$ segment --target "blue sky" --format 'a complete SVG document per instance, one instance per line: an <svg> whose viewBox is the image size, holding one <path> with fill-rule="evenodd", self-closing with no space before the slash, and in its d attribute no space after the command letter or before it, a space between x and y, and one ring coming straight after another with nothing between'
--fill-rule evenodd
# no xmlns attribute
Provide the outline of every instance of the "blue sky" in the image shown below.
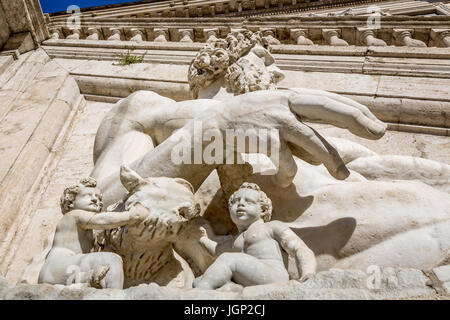
<svg viewBox="0 0 450 320"><path fill-rule="evenodd" d="M120 3L136 1L137 0L40 0L41 5L44 13L50 13L62 11L66 11L70 5L76 5L82 8Z"/></svg>
<svg viewBox="0 0 450 320"><path fill-rule="evenodd" d="M50 13L62 11L66 11L67 7L71 5L76 5L82 8L97 6L105 5L122 3L127 2L138 1L136 0L40 0L41 5L44 13ZM430 2L442 1L444 0L426 0Z"/></svg>

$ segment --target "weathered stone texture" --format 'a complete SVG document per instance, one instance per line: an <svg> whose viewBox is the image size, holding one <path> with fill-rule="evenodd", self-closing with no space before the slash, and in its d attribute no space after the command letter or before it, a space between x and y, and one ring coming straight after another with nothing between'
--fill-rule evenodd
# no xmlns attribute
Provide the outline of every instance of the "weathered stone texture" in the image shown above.
<svg viewBox="0 0 450 320"><path fill-rule="evenodd" d="M444 289L446 293L450 295L450 265L444 265L446 266L441 266L433 269L433 271L443 289Z"/></svg>
<svg viewBox="0 0 450 320"><path fill-rule="evenodd" d="M6 19L6 15L0 3L0 47L1 49L8 39L10 34L10 29Z"/></svg>
<svg viewBox="0 0 450 320"><path fill-rule="evenodd" d="M26 222L33 197L29 198L44 167L54 153L53 148L57 139L63 130L70 113L78 107L82 98L77 85L67 72L49 59L45 52L40 49L20 56L20 59L11 64L2 75L4 81L0 89L0 96L6 97L0 101L0 153L1 157L0 174L0 205L2 209L0 235L3 240L0 244L1 259L0 263L3 273L7 270L8 261L14 254L14 240L16 236L22 237L18 229L26 228Z"/></svg>
<svg viewBox="0 0 450 320"><path fill-rule="evenodd" d="M88 177L93 167L92 154L95 136L99 124L112 105L105 103L89 102L76 116L71 134L66 143L58 152L62 156L55 166L54 173L47 180L48 185L44 194L40 196L40 201L28 224L30 229L24 229L22 241L10 250L17 252L14 259L9 266L7 276L11 282L22 281L29 283L36 283L38 275L47 253L51 246L56 225L61 216L59 204L59 199L65 187L75 183L82 177Z"/></svg>
<svg viewBox="0 0 450 320"><path fill-rule="evenodd" d="M418 157L437 161L450 164L450 159L448 156L450 153L450 142L447 136L438 136L427 134L410 133L406 132L388 131L380 140L374 141L357 137L349 133L345 130L327 125L319 124L312 124L313 127L317 128L320 133L328 136L347 139L358 143L382 155L401 155Z"/></svg>
<svg viewBox="0 0 450 320"><path fill-rule="evenodd" d="M49 37L43 14L38 0L1 0L0 2L4 15L4 19L0 19L0 21L6 22L11 33L31 32L35 47L41 42ZM8 30L5 25L4 29ZM0 18L2 18L1 13Z"/></svg>
<svg viewBox="0 0 450 320"><path fill-rule="evenodd" d="M181 290L161 287L154 283L141 285L124 290L110 289L99 290L91 288L76 289L62 286L40 285L23 285L13 286L0 277L0 299L29 300L41 299L76 300L106 299L111 300L220 300L224 299L265 300L271 299L280 300L293 300L376 299L402 299L418 297L449 299L450 296L437 296L435 291L429 284L429 278L421 271L416 269L382 268L379 274L379 278L373 278L372 274L357 270L348 270L332 269L318 273L314 278L303 283L293 280L286 283L277 283L266 285L247 287L238 291L228 292L221 290L211 291L207 290L189 289Z"/></svg>

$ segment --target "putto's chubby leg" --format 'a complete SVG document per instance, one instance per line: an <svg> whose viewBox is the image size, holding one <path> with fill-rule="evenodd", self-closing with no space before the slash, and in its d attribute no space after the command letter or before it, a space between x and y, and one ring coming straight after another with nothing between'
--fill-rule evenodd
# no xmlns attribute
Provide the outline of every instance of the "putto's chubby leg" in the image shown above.
<svg viewBox="0 0 450 320"><path fill-rule="evenodd" d="M244 253L222 253L217 259L205 272L202 276L194 281L194 287L205 290L213 290L219 288L233 280L235 282L244 286L259 285L280 282L284 282L289 280L289 275L283 265L275 265L256 258Z"/></svg>
<svg viewBox="0 0 450 320"><path fill-rule="evenodd" d="M57 255L55 252L51 252L51 256L47 257L39 275L38 283L56 284L63 285L68 285L72 284L80 277L77 275L81 272L81 268L79 266L81 260L83 256L82 254L74 255Z"/></svg>

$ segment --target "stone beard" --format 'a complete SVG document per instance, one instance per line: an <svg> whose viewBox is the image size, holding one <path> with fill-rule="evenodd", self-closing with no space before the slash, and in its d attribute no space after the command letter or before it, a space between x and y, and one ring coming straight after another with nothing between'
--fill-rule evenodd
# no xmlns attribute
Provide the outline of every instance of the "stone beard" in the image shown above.
<svg viewBox="0 0 450 320"><path fill-rule="evenodd" d="M263 65L254 61L254 59L249 59L248 56L240 59L234 64L227 68L225 77L225 81L228 90L234 93L234 95L238 95L254 91L263 90L276 89L275 75L272 73Z"/></svg>
<svg viewBox="0 0 450 320"><path fill-rule="evenodd" d="M264 40L259 33L246 32L233 35L229 35L225 40L221 39L217 40L206 45L195 57L189 68L188 79L194 98L198 98L200 89L207 87L222 77L227 91L235 95L261 90L275 89L277 83L281 81L284 77L281 71L275 66L273 58L264 44Z"/></svg>

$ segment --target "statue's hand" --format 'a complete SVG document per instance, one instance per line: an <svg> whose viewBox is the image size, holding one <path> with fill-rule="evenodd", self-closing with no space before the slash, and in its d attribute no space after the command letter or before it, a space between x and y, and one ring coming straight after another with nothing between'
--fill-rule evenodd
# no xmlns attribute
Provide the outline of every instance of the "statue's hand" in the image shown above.
<svg viewBox="0 0 450 320"><path fill-rule="evenodd" d="M293 155L315 165L323 163L331 175L337 179L343 180L350 174L339 154L331 144L315 130L303 121L310 121L326 123L347 129L354 134L369 139L380 139L384 134L387 126L375 117L368 108L348 98L324 91L305 89L297 89L286 91L265 91L255 92L236 97L225 103L222 114L225 121L219 122L221 131L225 134L227 129L275 129L279 131L279 171L273 178L276 184L285 187L291 183L297 171L297 167ZM273 161L273 156L267 154ZM273 139L268 143L274 143Z"/></svg>
<svg viewBox="0 0 450 320"><path fill-rule="evenodd" d="M212 229L208 222L202 218L196 218L191 220L184 226L182 230L177 237L177 241L182 242L197 241L203 237L208 237L208 232L212 234Z"/></svg>
<svg viewBox="0 0 450 320"><path fill-rule="evenodd" d="M316 275L313 273L308 273L304 275L297 281L301 282L304 282L314 277Z"/></svg>
<svg viewBox="0 0 450 320"><path fill-rule="evenodd" d="M290 108L296 116L296 120L291 120L285 133L284 138L289 144L293 153L308 162L312 163L316 162L323 163L331 175L337 179L342 180L349 176L349 172L337 151L315 130L303 122L305 120L326 123L334 125L338 127L347 129L354 134L367 139L378 139L382 137L386 130L387 126L373 115L368 108L348 98L335 94L319 90L301 89L296 89L297 94L293 94L290 98Z"/></svg>
<svg viewBox="0 0 450 320"><path fill-rule="evenodd" d="M130 210L130 219L139 223L143 221L150 215L150 211L142 205L140 203L136 203Z"/></svg>

